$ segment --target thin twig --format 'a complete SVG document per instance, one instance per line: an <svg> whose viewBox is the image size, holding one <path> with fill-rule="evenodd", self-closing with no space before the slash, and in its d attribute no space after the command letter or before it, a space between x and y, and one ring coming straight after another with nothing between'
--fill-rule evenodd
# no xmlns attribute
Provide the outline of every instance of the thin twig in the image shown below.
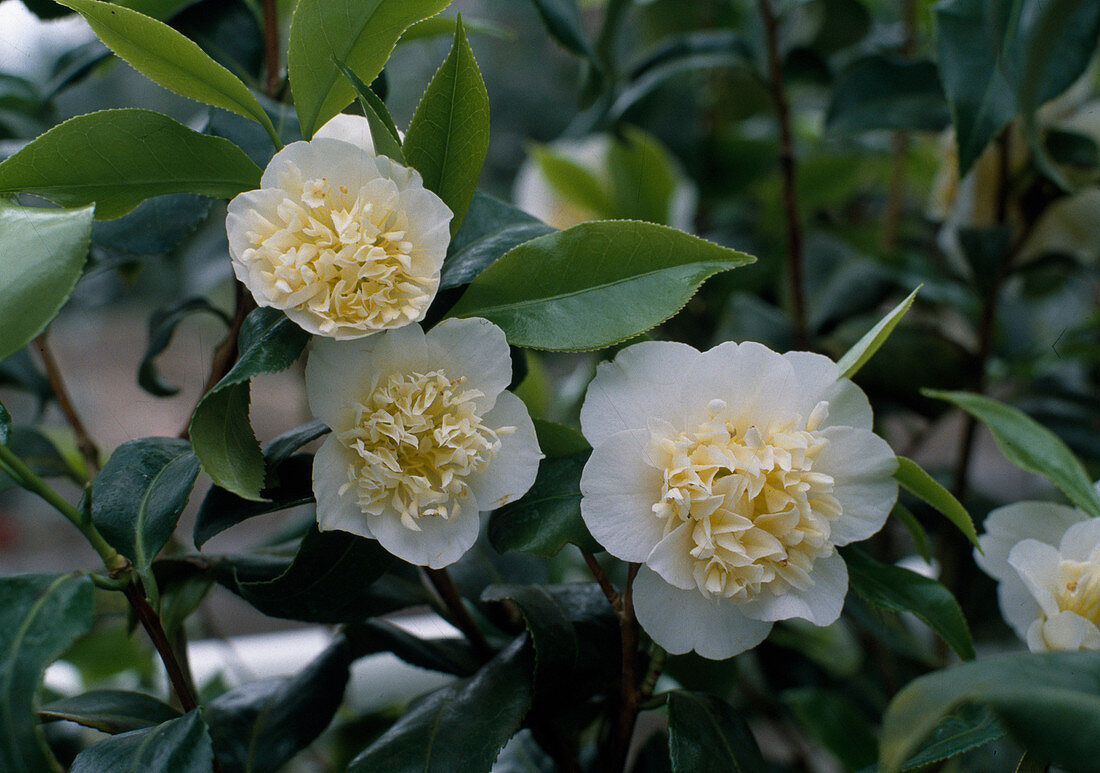
<svg viewBox="0 0 1100 773"><path fill-rule="evenodd" d="M794 321L795 346L803 350L808 347L809 341L803 274L803 238L799 212L797 185L797 174L793 140L790 123L790 111L784 88L779 49L778 23L770 0L759 0L758 5L764 25L767 46L769 86L776 113L780 141L779 158L783 183L783 192L786 222L788 257L788 275Z"/></svg>
<svg viewBox="0 0 1100 773"><path fill-rule="evenodd" d="M170 682L185 712L194 710L198 704L173 650L157 614L146 598L138 583L134 582L127 586L124 592L139 621L147 632L163 662Z"/></svg>
<svg viewBox="0 0 1100 773"><path fill-rule="evenodd" d="M619 595L595 557L592 554L582 551L582 554L587 565L600 586L601 589L617 613L620 608L621 601Z"/></svg>
<svg viewBox="0 0 1100 773"><path fill-rule="evenodd" d="M904 209L906 165L910 143L909 133L905 131L896 131L893 138L892 173L884 220L883 240L883 249L888 253L893 253L898 245L901 223ZM904 59L910 59L915 50L916 36L916 0L901 0L902 8L903 37L901 52Z"/></svg>
<svg viewBox="0 0 1100 773"><path fill-rule="evenodd" d="M72 429L78 446L88 471L89 478L94 477L99 468L99 450L79 416L68 394L58 365L49 346L45 331L35 339L35 344L44 365L48 379L56 400Z"/></svg>
<svg viewBox="0 0 1100 773"><path fill-rule="evenodd" d="M265 90L267 95L275 100L278 95L281 78L279 32L277 0L263 0L262 5L265 65L266 69Z"/></svg>
<svg viewBox="0 0 1100 773"><path fill-rule="evenodd" d="M637 563L630 563L628 574L621 597L620 607L618 611L621 635L621 667L620 694L611 739L608 771L624 771L637 717L640 698L637 675L638 627L632 601L632 586L641 564Z"/></svg>
<svg viewBox="0 0 1100 773"><path fill-rule="evenodd" d="M208 394L229 371L237 359L238 351L238 337L245 318L256 306L254 301L241 284L235 281L236 303L234 316L225 337L215 351L212 360L210 373L205 383L199 399ZM183 439L188 439L190 426L188 422L177 435Z"/></svg>
<svg viewBox="0 0 1100 773"><path fill-rule="evenodd" d="M494 651L470 614L453 580L446 569L432 569L424 566L424 572L450 614L455 625L464 635L478 657L486 662L493 657Z"/></svg>

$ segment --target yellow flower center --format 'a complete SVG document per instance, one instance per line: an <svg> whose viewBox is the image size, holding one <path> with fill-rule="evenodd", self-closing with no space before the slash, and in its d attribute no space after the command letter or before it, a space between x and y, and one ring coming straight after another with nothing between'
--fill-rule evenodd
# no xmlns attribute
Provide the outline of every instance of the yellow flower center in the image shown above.
<svg viewBox="0 0 1100 773"><path fill-rule="evenodd" d="M1087 561L1062 560L1059 565L1059 584L1056 589L1055 600L1060 610L1072 612L1100 627L1100 548L1096 548Z"/></svg>
<svg viewBox="0 0 1100 773"><path fill-rule="evenodd" d="M247 235L253 245L240 256L244 263L259 262L270 302L281 308L300 308L318 315L321 333L330 333L341 325L369 331L417 320L432 299L436 280L411 274L414 245L406 237L409 226L407 214L397 208L400 196L396 183L386 178L373 179L357 190L331 184L326 178L302 180L293 168L279 182L287 196L273 212L264 212L258 228Z"/></svg>
<svg viewBox="0 0 1100 773"><path fill-rule="evenodd" d="M459 499L469 491L465 478L484 467L501 446L500 437L514 431L514 427L491 429L484 424L478 412L476 400L484 395L481 391L461 388L465 378L450 380L440 369L426 373L394 374L377 386L362 402L354 404L354 424L336 437L357 456L348 468L348 480L339 493L354 489L363 512L380 515L387 507L400 513L402 523L411 530L420 531L419 519L426 517L451 518L460 512Z"/></svg>
<svg viewBox="0 0 1100 773"><path fill-rule="evenodd" d="M832 496L834 478L813 469L815 459L829 441L815 431L827 414L827 403L819 403L805 424L798 415L764 429L754 425L740 430L726 417L727 405L718 399L708 405L709 418L695 430L671 436L654 436L650 456L664 472L662 499L653 506L655 516L665 521L665 535L685 523L690 523L693 546L688 556L697 586L704 595L749 599L766 587L778 595L791 586L804 589L814 584L809 574L816 558L831 555L830 523L841 516L841 504Z"/></svg>

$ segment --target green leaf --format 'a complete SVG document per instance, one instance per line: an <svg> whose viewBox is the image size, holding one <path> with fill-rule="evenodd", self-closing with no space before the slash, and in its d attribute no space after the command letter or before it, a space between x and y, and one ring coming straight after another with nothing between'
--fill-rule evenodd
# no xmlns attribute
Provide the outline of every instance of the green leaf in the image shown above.
<svg viewBox="0 0 1100 773"><path fill-rule="evenodd" d="M258 501L264 481L264 465L261 451L249 422L250 380L255 375L285 370L299 357L310 336L276 309L262 307L251 311L244 321L239 338L239 357L237 363L202 399L196 407L190 426L190 438L204 470L217 485L245 499Z"/></svg>
<svg viewBox="0 0 1100 773"><path fill-rule="evenodd" d="M461 676L468 676L476 672L483 663L474 654L472 648L464 638L441 638L421 639L385 619L377 618L363 623L349 626L345 629L351 641L355 657L382 652L390 652L409 664L428 669Z"/></svg>
<svg viewBox="0 0 1100 773"><path fill-rule="evenodd" d="M671 156L658 140L645 132L629 126L622 129L622 137L611 142L607 159L615 205L615 217L640 220L669 225L670 211L677 185L676 170Z"/></svg>
<svg viewBox="0 0 1100 773"><path fill-rule="evenodd" d="M20 575L0 578L0 769L10 773L36 773L61 770L43 742L35 715L35 698L45 669L91 627L93 619L93 586L90 578L80 572L61 575Z"/></svg>
<svg viewBox="0 0 1100 773"><path fill-rule="evenodd" d="M229 327L231 321L226 315L203 298L188 298L168 308L155 311L150 318L148 328L148 342L139 367L137 379L140 386L146 391L155 396L162 397L170 396L179 393L179 388L165 382L157 370L155 358L169 346L176 328L186 317L199 312L207 312L217 317Z"/></svg>
<svg viewBox="0 0 1100 773"><path fill-rule="evenodd" d="M780 695L780 699L792 712L801 726L806 729L809 735L833 754L847 770L855 770L874 763L878 756L876 738L865 713L848 698L838 692L818 687L803 687L785 690Z"/></svg>
<svg viewBox="0 0 1100 773"><path fill-rule="evenodd" d="M66 720L107 733L116 734L154 726L179 717L181 712L171 706L147 694L120 690L93 690L82 694L54 701L40 708L39 716L43 722Z"/></svg>
<svg viewBox="0 0 1100 773"><path fill-rule="evenodd" d="M857 548L849 548L842 552L848 568L851 588L869 603L889 611L914 613L934 630L962 659L971 660L975 657L973 643L967 622L958 603L948 589L937 581L903 568L879 563Z"/></svg>
<svg viewBox="0 0 1100 773"><path fill-rule="evenodd" d="M487 267L511 249L534 238L555 232L553 228L534 217L504 202L476 190L460 227L451 240L442 268L440 288L444 289L467 284Z"/></svg>
<svg viewBox="0 0 1100 773"><path fill-rule="evenodd" d="M0 164L0 193L29 192L64 206L76 207L96 203L96 218L112 218L125 214L147 198L164 194L189 192L211 197L230 198L241 192L258 188L262 171L237 146L226 140L196 132L166 116L141 109L105 110L79 116L53 127Z"/></svg>
<svg viewBox="0 0 1100 773"><path fill-rule="evenodd" d="M872 357L887 339L913 303L921 287L918 287L873 327L854 345L841 357L837 364L841 378L852 378L857 371Z"/></svg>
<svg viewBox="0 0 1100 773"><path fill-rule="evenodd" d="M581 517L580 505L581 495L579 485L581 473L591 451L586 450L567 456L543 460L541 464L534 484L523 497L494 511L488 524L488 539L497 551L519 550L547 557L554 556L569 542L588 552L597 552L601 549L590 534Z"/></svg>
<svg viewBox="0 0 1100 773"><path fill-rule="evenodd" d="M80 276L88 253L91 233L92 208L68 210L19 207L0 199L0 299L0 360L14 353L42 332L67 300Z"/></svg>
<svg viewBox="0 0 1100 773"><path fill-rule="evenodd" d="M918 554L927 563L931 564L932 560L929 539L926 531L914 515L906 507L896 502L892 514L900 520L910 534Z"/></svg>
<svg viewBox="0 0 1100 773"><path fill-rule="evenodd" d="M975 527L969 514L960 502L951 493L915 462L904 457L898 457L898 468L894 476L901 486L928 504L954 524L974 546L979 548Z"/></svg>
<svg viewBox="0 0 1100 773"><path fill-rule="evenodd" d="M180 95L206 104L225 109L260 123L275 141L279 138L269 117L247 86L227 69L210 58L197 44L166 24L136 11L111 3L98 0L57 0L82 15L102 42L137 70L155 82Z"/></svg>
<svg viewBox="0 0 1100 773"><path fill-rule="evenodd" d="M1026 653L997 657L964 664L932 673L912 681L895 696L884 714L880 748L880 765L887 771L897 771L945 716L967 703L981 704L993 710L1010 735L1030 753L1071 770L1082 770L1081 761L1100 759L1100 659L1092 652L1060 653Z"/></svg>
<svg viewBox="0 0 1100 773"><path fill-rule="evenodd" d="M764 773L767 769L755 740L744 719L724 701L715 696L706 693L679 690L668 693L669 729L669 747L673 773Z"/></svg>
<svg viewBox="0 0 1100 773"><path fill-rule="evenodd" d="M489 146L489 98L480 72L459 19L450 53L430 82L411 120L403 147L406 159L423 177L425 187L437 193L455 215L450 223L451 235L455 234L461 224L474 192Z"/></svg>
<svg viewBox="0 0 1100 773"><path fill-rule="evenodd" d="M532 240L512 249L473 280L450 314L459 317L484 316L502 328L513 345L556 350L583 350L607 346L632 337L660 324L682 308L706 278L716 273L752 263L755 258L664 226L634 221L603 221L586 223Z"/></svg>
<svg viewBox="0 0 1100 773"><path fill-rule="evenodd" d="M435 16L415 23L406 30L398 41L398 46L408 43L445 35L453 37L458 19L454 17ZM504 40L515 40L517 36L513 29L499 25L487 19L476 19L472 20L468 18L463 22L466 32L480 34Z"/></svg>
<svg viewBox="0 0 1100 773"><path fill-rule="evenodd" d="M347 65L338 61L337 66L357 92L357 98L368 121L371 137L376 153L386 156L405 165L405 158L399 133L384 103L371 88L360 79Z"/></svg>
<svg viewBox="0 0 1100 773"><path fill-rule="evenodd" d="M525 635L515 641L473 676L430 694L416 703L386 732L350 763L349 772L384 771L388 773L423 773L427 771L488 771L505 743L519 730L532 701L530 654Z"/></svg>
<svg viewBox="0 0 1100 773"><path fill-rule="evenodd" d="M207 726L198 709L183 716L150 728L120 734L94 744L76 756L69 773L101 773L105 771L171 771L175 773L209 773L213 764L213 752Z"/></svg>
<svg viewBox="0 0 1100 773"><path fill-rule="evenodd" d="M9 440L11 429L11 415L3 404L0 402L0 445L7 445Z"/></svg>
<svg viewBox="0 0 1100 773"><path fill-rule="evenodd" d="M851 133L881 130L915 130L940 131L950 123L950 115L935 65L929 61L907 61L878 54L870 54L854 61L838 77L826 118L826 126L829 131Z"/></svg>
<svg viewBox="0 0 1100 773"><path fill-rule="evenodd" d="M933 764L942 762L973 750L1004 737L1005 732L991 712L973 707L965 707L957 713L944 717L929 737L914 754L903 763L901 769L905 771L919 770ZM878 764L860 771L860 773L876 773L879 769Z"/></svg>
<svg viewBox="0 0 1100 773"><path fill-rule="evenodd" d="M532 159L553 191L569 202L580 206L600 218L610 218L618 214L616 205L605 185L591 170L571 158L555 152L550 146L534 144L528 149Z"/></svg>
<svg viewBox="0 0 1100 773"><path fill-rule="evenodd" d="M130 441L118 447L95 480L92 487L92 520L108 542L126 557L130 558L144 579L148 576L152 561L171 536L189 497L199 470L199 464L188 442L175 438L154 437Z"/></svg>
<svg viewBox="0 0 1100 773"><path fill-rule="evenodd" d="M595 53L584 33L576 0L533 0L534 5L551 36L566 49L591 61L596 62Z"/></svg>
<svg viewBox="0 0 1100 773"><path fill-rule="evenodd" d="M327 727L342 702L352 660L351 649L345 636L340 636L318 656L293 677L252 682L221 695L206 706L204 713L209 724L215 752L224 773L274 773L308 745Z"/></svg>
<svg viewBox="0 0 1100 773"><path fill-rule="evenodd" d="M95 247L130 256L165 255L171 252L208 217L211 209L210 199L187 193L153 197L143 202L128 214L114 220L101 220L92 225L92 242Z"/></svg>
<svg viewBox="0 0 1100 773"><path fill-rule="evenodd" d="M299 0L294 11L290 28L287 60L288 74L304 137L308 140L326 122L354 99L355 91L342 75L336 62L343 62L358 75L363 82L369 83L379 74L402 33L414 23L439 13L449 5L449 0Z"/></svg>
<svg viewBox="0 0 1100 773"><path fill-rule="evenodd" d="M950 402L967 412L987 427L991 431L998 446L1009 461L1025 470L1046 477L1073 502L1092 517L1100 517L1100 500L1082 464L1056 435L1018 409L984 396L970 393L922 390L923 394Z"/></svg>
<svg viewBox="0 0 1100 773"><path fill-rule="evenodd" d="M591 446L580 431L568 426L540 419L533 419L540 448L549 460L591 451Z"/></svg>

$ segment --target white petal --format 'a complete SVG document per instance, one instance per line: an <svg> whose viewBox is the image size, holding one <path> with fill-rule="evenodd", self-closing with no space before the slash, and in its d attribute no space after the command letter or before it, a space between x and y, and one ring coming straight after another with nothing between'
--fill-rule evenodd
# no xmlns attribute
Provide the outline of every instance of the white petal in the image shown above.
<svg viewBox="0 0 1100 773"><path fill-rule="evenodd" d="M841 546L870 537L881 529L896 500L898 487L892 476L897 468L896 456L885 441L867 430L848 427L830 427L820 433L828 440L828 444L815 459L814 469L833 476L836 485L833 494L842 506L842 516L832 524L830 540L834 545Z"/></svg>
<svg viewBox="0 0 1100 773"><path fill-rule="evenodd" d="M658 543L645 561L646 565L670 584L680 589L693 589L699 594L698 585L693 574L693 562L689 554L695 545L692 535L694 523L689 521L677 527Z"/></svg>
<svg viewBox="0 0 1100 773"><path fill-rule="evenodd" d="M617 433L595 447L582 473L580 487L582 493L581 508L582 517L593 537L611 554L625 561L643 562L663 536L663 523L653 514L652 507L661 497L663 473L645 462L645 451L649 438L648 430L634 430Z"/></svg>
<svg viewBox="0 0 1100 773"><path fill-rule="evenodd" d="M1006 577L1016 577L1016 572L1008 564L1009 553L1016 544L1026 539L1032 539L1057 547L1068 529L1075 523L1086 520L1088 516L1080 510L1047 502L1019 502L993 510L987 516L983 525L986 532L978 537L978 541L983 553L974 550L974 558L979 567L994 579L1002 580Z"/></svg>
<svg viewBox="0 0 1100 773"><path fill-rule="evenodd" d="M582 432L594 447L621 430L646 428L650 418L672 421L680 414L676 399L685 371L701 354L688 345L675 342L649 341L632 345L620 351L612 361L600 363L595 377L589 385L580 414Z"/></svg>
<svg viewBox="0 0 1100 773"><path fill-rule="evenodd" d="M369 122L364 116L337 114L314 133L313 139L322 138L341 140L357 147L371 155L376 155Z"/></svg>
<svg viewBox="0 0 1100 773"><path fill-rule="evenodd" d="M1100 649L1100 631L1094 623L1073 612L1063 611L1034 626L1035 631L1029 630L1028 643L1032 651L1071 651Z"/></svg>
<svg viewBox="0 0 1100 773"><path fill-rule="evenodd" d="M850 379L839 379L839 372L835 363L825 356L809 352L796 351L784 353L783 358L792 366L801 392L798 403L794 408L796 413L806 419L821 400L828 401L828 416L822 427L847 426L871 430L873 420L872 410L866 395Z"/></svg>
<svg viewBox="0 0 1100 773"><path fill-rule="evenodd" d="M1057 549L1044 543L1029 539L1019 543L1009 552L1008 564L1015 569L1031 594L1048 617L1055 615L1059 610L1057 602L1052 592L1060 582L1059 569L1061 557Z"/></svg>
<svg viewBox="0 0 1100 773"><path fill-rule="evenodd" d="M325 179L333 186L343 185L351 191L357 191L368 182L380 176L379 166L373 157L352 144L338 140L321 138L306 142L295 142L288 145L274 156L266 168L261 179L261 188L280 188L285 175L290 174L296 169L302 180Z"/></svg>
<svg viewBox="0 0 1100 773"><path fill-rule="evenodd" d="M444 320L427 332L426 338L429 354L435 368L441 368L449 378L465 377L463 389L476 389L485 394L477 402L479 411L486 412L492 407L497 397L509 384L512 374L512 363L508 344L504 332L490 321L480 318Z"/></svg>
<svg viewBox="0 0 1100 773"><path fill-rule="evenodd" d="M771 630L772 624L745 617L737 604L723 598L707 598L697 590L681 590L669 584L646 566L641 566L633 586L633 599L636 616L640 624L652 640L671 654L682 654L692 650L709 659L724 659L748 650L763 641Z"/></svg>
<svg viewBox="0 0 1100 773"><path fill-rule="evenodd" d="M348 468L352 461L351 455L335 437L330 434L315 455L313 466L313 489L317 504L317 520L319 530L339 530L370 538L374 537L367 524L367 518L356 501L354 490L350 489L341 495L340 490L348 481Z"/></svg>
<svg viewBox="0 0 1100 773"><path fill-rule="evenodd" d="M1060 542L1060 552L1063 559L1078 561L1087 561L1091 559L1094 552L1100 545L1100 518L1087 518L1087 519L1074 524L1068 528Z"/></svg>
<svg viewBox="0 0 1100 773"><path fill-rule="evenodd" d="M815 560L810 575L815 584L805 590L792 588L777 596L766 590L753 599L742 604L741 608L745 615L765 621L774 621L796 617L805 619L819 626L829 625L840 616L848 586L848 575L846 565L842 557L836 551L829 556Z"/></svg>
<svg viewBox="0 0 1100 773"><path fill-rule="evenodd" d="M540 450L534 427L526 406L520 399L510 392L504 391L498 396L495 406L482 418L486 425L493 429L509 426L516 428L514 432L501 437L501 447L489 462L485 469L470 476L467 481L480 509L487 511L498 508L523 496L533 484L543 455Z"/></svg>
<svg viewBox="0 0 1100 773"><path fill-rule="evenodd" d="M420 531L410 530L401 523L400 514L389 509L378 515L368 515L368 524L381 545L388 551L399 558L413 564L435 568L441 568L455 562L473 546L479 533L480 519L476 503L471 496L459 500L460 512L447 519L440 517L422 517L417 520Z"/></svg>
<svg viewBox="0 0 1100 773"><path fill-rule="evenodd" d="M248 236L250 232L258 231L264 227L264 221L274 216L276 209L286 198L285 193L278 189L260 189L243 192L232 199L228 204L226 226L230 254L234 260L239 260L244 251L254 246Z"/></svg>
<svg viewBox="0 0 1100 773"><path fill-rule="evenodd" d="M798 381L791 365L781 355L756 342L735 343L726 342L701 354L680 377L679 403L683 406L684 422L690 426L707 419L706 408L712 400L721 399L727 403L730 418L739 431L743 432L753 425L766 429L776 419L787 419L797 406L800 393Z"/></svg>
<svg viewBox="0 0 1100 773"><path fill-rule="evenodd" d="M1005 568L1013 573L999 581L997 587L998 603L1003 617L1006 622L1015 632L1020 639L1026 642L1028 629L1040 614L1041 609L1031 593L1015 571L1008 567L1006 555Z"/></svg>

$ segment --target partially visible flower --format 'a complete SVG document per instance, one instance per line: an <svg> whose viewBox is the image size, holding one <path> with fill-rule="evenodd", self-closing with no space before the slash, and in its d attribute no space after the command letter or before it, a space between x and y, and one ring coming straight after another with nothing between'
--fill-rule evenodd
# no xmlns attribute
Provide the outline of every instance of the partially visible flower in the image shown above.
<svg viewBox="0 0 1100 773"><path fill-rule="evenodd" d="M440 270L449 241L449 225L452 214L439 197L425 188L418 172L374 153L366 118L340 114L322 127L310 142L293 142L273 156L262 177L260 189L240 194L228 204L227 230L234 271L260 305L283 309L288 317L308 332L338 339L352 339L422 320L438 289Z"/></svg>
<svg viewBox="0 0 1100 773"><path fill-rule="evenodd" d="M312 412L333 430L314 458L313 481L320 530L341 530L378 540L389 552L411 563L439 568L454 562L475 543L480 526L479 510L491 510L522 496L533 484L541 455L531 418L521 400L505 389L511 378L511 359L503 331L485 319L448 319L426 333L416 323L359 341L339 342L317 339L306 368L306 390Z"/></svg>
<svg viewBox="0 0 1100 773"><path fill-rule="evenodd" d="M978 538L983 554L975 550L975 560L981 568L998 582L998 600L1004 618L1032 652L1059 650L1100 650L1100 519L1093 519L1079 509L1046 502L1020 502L993 510L985 520L985 533Z"/></svg>
<svg viewBox="0 0 1100 773"><path fill-rule="evenodd" d="M594 537L609 553L625 561L643 563L633 588L638 621L656 643L674 654L694 650L707 658L722 659L755 646L766 637L774 621L796 617L824 626L838 619L847 589L847 568L834 548L869 537L881 528L897 497L896 457L884 441L872 433L872 411L865 396L827 357L805 352L778 354L756 343L726 343L702 353L680 342L644 342L623 349L612 362L600 364L581 411L582 430L594 449L581 477L582 517Z"/></svg>

